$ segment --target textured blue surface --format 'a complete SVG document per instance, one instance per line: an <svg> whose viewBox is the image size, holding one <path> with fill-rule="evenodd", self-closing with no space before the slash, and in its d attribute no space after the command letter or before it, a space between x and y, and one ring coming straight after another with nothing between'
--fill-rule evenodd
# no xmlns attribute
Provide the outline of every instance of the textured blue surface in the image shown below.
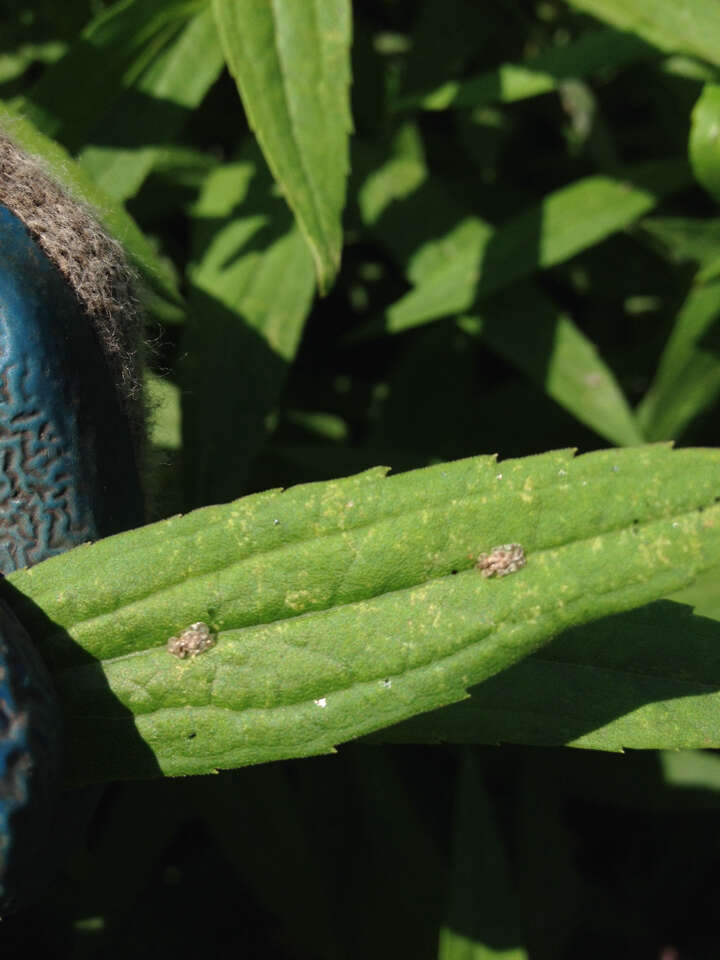
<svg viewBox="0 0 720 960"><path fill-rule="evenodd" d="M36 563L87 541L137 525L142 519L140 488L129 429L96 336L71 290L19 221L6 209L0 206L0 573ZM53 868L53 835L61 754L59 712L49 679L24 630L9 610L0 601L0 916L31 898Z"/></svg>
<svg viewBox="0 0 720 960"><path fill-rule="evenodd" d="M5 573L43 560L81 543L135 525L140 514L140 495L133 449L111 380L95 334L62 277L12 214L0 206L0 572Z"/></svg>
<svg viewBox="0 0 720 960"><path fill-rule="evenodd" d="M4 605L0 605L0 917L29 900L51 875L54 868L52 833L62 755L59 712L50 681L20 623Z"/></svg>

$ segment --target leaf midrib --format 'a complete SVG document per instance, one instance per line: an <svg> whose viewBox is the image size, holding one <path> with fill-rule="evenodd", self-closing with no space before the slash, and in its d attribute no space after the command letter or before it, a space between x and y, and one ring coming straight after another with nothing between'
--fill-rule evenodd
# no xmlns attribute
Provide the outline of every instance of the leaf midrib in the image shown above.
<svg viewBox="0 0 720 960"><path fill-rule="evenodd" d="M506 616L499 622L486 623L484 632L453 650L439 656L430 651L425 659L404 670L390 672L383 670L369 677L357 680L343 686L328 686L323 688L323 695L345 693L367 684L373 685L386 678L409 677L428 668L443 665L464 654L471 648L487 639L497 636L498 631L512 632L513 628L528 624L525 616ZM300 614L220 632L219 643L224 635L233 634L233 644L242 642L241 637L245 632L305 617L319 616L341 609L361 605L375 597L370 597ZM211 703L191 704L192 709L215 709L237 714L255 710L265 712L281 708L294 708L310 702L312 698L307 697L296 701L280 702L268 707L249 706L240 709ZM569 660L554 660L540 657L541 662L548 664L557 662L579 669L596 670L619 676L630 674L648 679L669 679L652 673L607 667L598 667ZM161 649L162 645L156 645L102 661L103 666L120 662L129 658L146 655L153 650ZM132 710L135 717L187 710L189 705ZM388 591L380 596L409 592L431 582L454 579L454 575L446 575L416 584ZM554 610L556 598L551 597L545 605L534 597L534 606L540 610L537 619L541 620ZM593 598L602 598L617 592L619 585L612 583L603 589L596 587L592 591ZM88 663L71 665L54 673L56 677L70 674L77 669L88 669ZM622 585L642 583L647 578L638 570L633 578ZM588 593L579 593L570 600L570 609L573 604L586 602ZM596 535L567 542L574 545L595 539ZM694 509L675 514L680 517L696 514ZM606 532L611 535L627 528L620 527ZM468 678L467 687L482 682ZM339 665L347 670L345 662L339 659ZM212 698L213 683L207 688ZM671 678L674 683L690 683ZM192 659L185 667L192 668ZM563 544L550 550L562 549ZM537 555L547 552L539 549Z"/></svg>
<svg viewBox="0 0 720 960"><path fill-rule="evenodd" d="M176 590L179 586L211 577L221 571L234 571L262 556L268 556L296 548L312 541L321 542L343 537L347 533L356 532L394 520L399 516L411 516L429 509L442 508L442 500L431 505L421 505L411 509L404 508L400 505L397 509L381 517L358 522L354 526L313 535L303 535L292 541L254 552L233 563L221 563L194 575L179 575L177 579L159 589L152 589L128 602L94 616L66 622L62 627L69 631L79 625L88 626L114 617L118 611L130 610L143 604L152 597L160 598ZM697 512L698 506L682 511L670 510L666 513L660 511L652 517L637 523L628 521L608 526L596 526L590 536L563 540L533 551L536 555L548 550L553 550L590 540L600 535L608 535L632 528L639 531L645 527L668 517L682 517ZM250 629L334 609L409 589L454 575L444 574L391 589L369 593L365 596L342 603L331 603L288 616L281 616L245 625L236 629ZM455 504L467 503L484 494L477 493L466 497L456 498ZM548 482L534 489L538 494L552 488L554 483ZM459 569L464 570L470 566L466 559ZM495 499L506 497L506 493L499 493ZM180 541L194 534L186 534ZM42 606L42 595L38 599ZM137 553L143 549L138 546Z"/></svg>

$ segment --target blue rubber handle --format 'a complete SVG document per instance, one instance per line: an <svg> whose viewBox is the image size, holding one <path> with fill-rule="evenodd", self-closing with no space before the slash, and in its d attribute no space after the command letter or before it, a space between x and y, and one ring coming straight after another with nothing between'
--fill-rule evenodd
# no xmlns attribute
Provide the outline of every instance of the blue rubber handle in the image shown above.
<svg viewBox="0 0 720 960"><path fill-rule="evenodd" d="M129 425L96 334L84 310L54 264L50 262L23 225L9 210L0 206L0 571L4 574L42 561L80 544L142 523L142 502L137 465ZM0 603L0 916L31 900L53 869L51 850L61 763L61 719L51 682L22 626L7 607Z"/></svg>
<svg viewBox="0 0 720 960"><path fill-rule="evenodd" d="M35 563L87 541L136 525L142 511L137 467L129 429L96 334L64 279L28 234L22 223L6 209L0 208L0 463L0 569L4 574Z"/></svg>
<svg viewBox="0 0 720 960"><path fill-rule="evenodd" d="M17 909L33 899L51 878L57 863L53 833L62 755L61 726L58 706L50 680L20 623L4 604L0 604L0 917Z"/></svg>

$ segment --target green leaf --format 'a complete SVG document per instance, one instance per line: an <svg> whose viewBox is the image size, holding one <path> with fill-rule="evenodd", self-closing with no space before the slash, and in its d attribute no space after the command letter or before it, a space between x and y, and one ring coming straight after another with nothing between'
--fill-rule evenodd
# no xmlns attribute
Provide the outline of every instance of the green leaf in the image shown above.
<svg viewBox="0 0 720 960"><path fill-rule="evenodd" d="M287 410L285 414L289 422L298 426L316 437L323 438L327 440L341 442L347 440L349 431L347 422L334 414L296 410Z"/></svg>
<svg viewBox="0 0 720 960"><path fill-rule="evenodd" d="M314 293L314 269L307 245L275 187L256 144L251 140L239 162L217 167L207 179L193 213L193 266L189 269L192 285L184 345L188 355L183 368L184 406L183 429L189 494L192 505L231 499L243 491L251 463L265 434L265 420L278 398L301 338ZM217 467L217 450L223 450L222 470ZM232 382L231 392L223 386Z"/></svg>
<svg viewBox="0 0 720 960"><path fill-rule="evenodd" d="M665 51L687 53L720 66L720 17L716 0L679 0L669 3L664 0L570 0L571 5L604 21L619 29L635 33L650 43Z"/></svg>
<svg viewBox="0 0 720 960"><path fill-rule="evenodd" d="M444 110L450 108L475 107L499 101L510 102L537 96L556 89L562 80L584 77L618 68L641 58L646 58L657 52L637 36L610 29L592 30L563 46L557 46L522 63L505 63L495 70L467 80L446 82L431 91L405 95L398 101L397 109L420 107L427 110Z"/></svg>
<svg viewBox="0 0 720 960"><path fill-rule="evenodd" d="M679 312L670 337L663 353L654 379L637 410L637 419L646 438L652 441L678 438L693 419L712 405L720 394L720 357L714 352L702 346L702 339L720 315L720 281L693 286Z"/></svg>
<svg viewBox="0 0 720 960"><path fill-rule="evenodd" d="M719 451L655 447L595 452L575 459L568 450L498 464L493 457L474 458L385 478L382 468L343 480L263 493L227 505L203 509L84 547L7 577L4 589L52 671L68 722L68 778L73 781L201 772L331 751L334 745L464 698L466 689L524 659L564 629L637 607L689 584L702 571L720 563ZM473 566L477 554L509 541L523 544L528 565L503 579L484 579ZM167 653L166 639L200 619L217 635L217 645L194 659L181 661Z"/></svg>
<svg viewBox="0 0 720 960"><path fill-rule="evenodd" d="M689 155L696 179L716 200L720 201L720 85L707 83L692 112L692 120L689 144Z"/></svg>
<svg viewBox="0 0 720 960"><path fill-rule="evenodd" d="M529 377L572 414L612 442L623 445L642 442L642 436L620 387L594 346L566 314L562 313L540 290L526 283L484 302L479 316L461 318L461 327L481 339ZM452 269L455 262L472 254L477 257L492 243L494 232L492 226L460 209L448 194L430 180L422 158L417 156L415 140L410 136L397 144L397 153L373 170L359 190L359 205L365 221L376 228L380 240L407 270L408 278L422 287L424 277ZM416 247L420 230L434 237ZM448 231L447 221L455 225Z"/></svg>
<svg viewBox="0 0 720 960"><path fill-rule="evenodd" d="M697 284L706 283L720 276L720 219L703 219L683 217L650 217L642 221L638 226L638 235L649 237L653 245L657 247L664 257L674 264L681 264L693 260L700 266L695 278Z"/></svg>
<svg viewBox="0 0 720 960"><path fill-rule="evenodd" d="M664 752L660 755L665 783L670 786L682 789L701 789L720 792L720 759L715 755L703 752L686 752L680 753Z"/></svg>
<svg viewBox="0 0 720 960"><path fill-rule="evenodd" d="M151 414L151 441L154 446L163 447L170 450L178 450L181 444L180 429L180 404L179 389L175 384L156 375L148 372L145 378L145 382L147 401Z"/></svg>
<svg viewBox="0 0 720 960"><path fill-rule="evenodd" d="M0 84L7 84L23 75L28 69L38 62L50 64L56 61L66 50L65 44L57 40L49 40L38 44L33 43L21 44L17 46L10 52L3 52L0 56Z"/></svg>
<svg viewBox="0 0 720 960"><path fill-rule="evenodd" d="M103 917L105 932L110 927L115 935L125 916L132 916L134 926L137 922L137 903L144 897L159 859L171 845L178 831L188 820L197 818L198 807L190 805L195 798L187 799L192 787L200 781L157 780L118 785L110 798L106 796L108 815L93 838L92 856L83 858L63 879L61 896L64 903L82 903L91 918ZM79 797L87 809L85 816L90 819L97 806L98 794L94 789L80 794L71 794L74 814L80 816L75 809ZM128 825L132 827L136 842L128 843ZM101 947L93 937L93 949Z"/></svg>
<svg viewBox="0 0 720 960"><path fill-rule="evenodd" d="M698 280L704 282L714 280L720 276L720 253L715 258L706 263L704 267L698 272Z"/></svg>
<svg viewBox="0 0 720 960"><path fill-rule="evenodd" d="M144 484L147 515L149 519L159 519L177 512L182 508L181 463L181 423L180 392L177 385L148 371L145 377L145 395L149 418L149 445L145 452L144 473Z"/></svg>
<svg viewBox="0 0 720 960"><path fill-rule="evenodd" d="M351 14L349 0L313 0L307 3L279 0L271 4L263 0L213 0L213 8L229 69L235 77L247 116L271 169L295 215L312 252L321 293L328 290L339 268L342 244L341 215L345 197L345 183L348 170L348 136L351 125L349 101Z"/></svg>
<svg viewBox="0 0 720 960"><path fill-rule="evenodd" d="M592 176L556 191L483 239L469 245L454 258L423 277L416 287L388 309L384 323L385 331L396 333L442 317L467 311L483 298L541 269L558 264L624 228L654 207L664 197L689 185L689 170L681 160L653 161L626 169L621 177Z"/></svg>
<svg viewBox="0 0 720 960"><path fill-rule="evenodd" d="M673 594L671 598L679 602L692 605L696 613L700 616L712 618L720 621L720 568L714 568L699 576L692 585Z"/></svg>
<svg viewBox="0 0 720 960"><path fill-rule="evenodd" d="M394 960L399 957L430 957L436 944L439 921L442 914L447 860L443 833L437 830L437 821L427 800L432 788L419 791L414 777L409 777L407 763L398 753L365 746L348 752L339 759L347 771L343 792L336 792L332 807L325 800L324 823L332 824L338 811L350 802L353 811L352 826L347 826L346 840L341 847L339 871L333 874L345 880L335 894L336 940L346 940L333 955L340 960L364 960L371 956L377 960ZM316 778L306 769L306 802L312 810L318 806ZM362 904L362 923L358 925L358 904ZM349 861L354 865L348 872L343 868Z"/></svg>
<svg viewBox="0 0 720 960"><path fill-rule="evenodd" d="M479 56L487 56L488 51L494 49L493 39L503 33L509 22L506 10L487 5L469 4L461 0L445 0L441 4L434 0L414 5L412 21L407 21L407 33L384 32L373 38L375 50L382 45L386 51L393 41L406 44L406 52L402 60L402 83L405 90L425 89L438 84L450 74L462 72L471 64L477 63ZM393 65L390 60L390 71L384 70L386 81L391 79L391 90L397 84L392 82ZM374 73L378 73L378 65L376 59L369 69ZM362 37L360 20L357 39Z"/></svg>
<svg viewBox="0 0 720 960"><path fill-rule="evenodd" d="M554 792L561 805L560 816L568 802L577 799L621 810L642 810L657 813L717 813L720 808L720 797L716 788L719 763L716 755L705 751L631 751L623 755L562 749L547 751L523 751L537 769L538 780L544 775L545 783L554 785ZM576 875L574 881L577 890L583 878ZM544 806L547 798L540 791L539 801ZM566 840L573 844L577 836L572 834ZM532 791L527 798L532 804Z"/></svg>
<svg viewBox="0 0 720 960"><path fill-rule="evenodd" d="M667 56L661 63L660 68L665 74L701 82L718 82L720 78L720 68L681 54Z"/></svg>
<svg viewBox="0 0 720 960"><path fill-rule="evenodd" d="M158 145L169 142L200 103L221 72L224 62L211 9L208 5L193 17L149 65L135 83L124 88L113 109L113 142L131 144L124 148L104 143L104 130L95 128L87 137L90 145L83 147L78 160L91 174L96 182L113 197L124 200L135 195L154 166L163 156L163 147Z"/></svg>
<svg viewBox="0 0 720 960"><path fill-rule="evenodd" d="M483 784L481 770L474 755L466 750L456 785L453 824L453 848L447 921L440 931L438 960L527 960L528 953L520 946L518 900L511 883L510 865L501 830L490 798Z"/></svg>
<svg viewBox="0 0 720 960"><path fill-rule="evenodd" d="M720 623L695 615L686 605L662 600L629 613L604 618L562 634L536 654L473 689L469 700L407 722L373 739L397 742L515 743L547 746L564 745L596 750L718 748L720 744Z"/></svg>
<svg viewBox="0 0 720 960"><path fill-rule="evenodd" d="M339 919L339 904L333 860L339 854L332 842L331 788L327 777L317 770L294 769L282 764L271 764L219 776L171 781L195 791L194 812L202 811L206 828L223 855L231 864L254 901L270 913L282 918L283 930L296 947L304 948L308 955L323 958L337 956L332 951ZM306 804L302 789L310 779L315 792L312 804ZM273 856L268 856L267 839L273 837Z"/></svg>
<svg viewBox="0 0 720 960"><path fill-rule="evenodd" d="M76 152L87 143L94 129L104 139L108 137L109 115L116 102L128 92L173 42L189 20L207 6L208 0L120 0L92 20L62 59L43 74L41 79L14 105L47 135L62 142L71 152ZM194 69L202 75L205 67L197 63Z"/></svg>
<svg viewBox="0 0 720 960"><path fill-rule="evenodd" d="M102 189L120 201L135 195L160 155L162 144L170 143L219 75L224 63L209 0L122 0L94 19L61 61L43 75L40 81L19 101L20 107L48 134L79 154L78 159ZM108 137L108 115L112 115L112 135ZM96 79L88 85L88 76Z"/></svg>
<svg viewBox="0 0 720 960"><path fill-rule="evenodd" d="M638 234L647 236L668 260L674 264L685 263L692 260L704 268L720 256L720 218L712 219L703 219L688 217L668 217L654 216L643 219L638 225Z"/></svg>
<svg viewBox="0 0 720 960"><path fill-rule="evenodd" d="M582 914L578 908L583 882L576 860L576 836L571 830L566 813L568 798L564 761L572 762L576 757L597 756L566 751L549 758L548 751L525 751L520 759L520 772L515 791L516 826L513 848L516 852L514 867L525 942L531 958L553 958L567 956L578 926L584 931Z"/></svg>
<svg viewBox="0 0 720 960"><path fill-rule="evenodd" d="M60 145L42 134L28 121L0 103L0 124L21 148L34 155L41 157L54 177L71 195L92 205L97 215L111 233L122 243L133 263L141 273L153 296L159 304L159 312L166 310L175 314L182 302L173 270L158 254L154 246L143 233L121 204L111 198L97 187L89 176L69 155Z"/></svg>
<svg viewBox="0 0 720 960"><path fill-rule="evenodd" d="M642 443L643 437L625 397L608 367L604 364L595 347L566 314L562 313L540 290L525 283L483 302L478 317L461 318L460 325L467 332L481 337L495 351L524 372L535 382L542 385L547 394L567 409L578 419L615 444L630 445Z"/></svg>

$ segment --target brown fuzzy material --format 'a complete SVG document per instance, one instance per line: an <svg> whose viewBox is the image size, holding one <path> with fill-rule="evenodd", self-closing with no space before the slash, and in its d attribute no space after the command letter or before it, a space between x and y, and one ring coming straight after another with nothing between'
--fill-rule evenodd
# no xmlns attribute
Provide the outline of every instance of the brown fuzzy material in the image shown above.
<svg viewBox="0 0 720 960"><path fill-rule="evenodd" d="M24 153L5 135L0 132L0 202L21 220L47 256L57 267L80 302L94 327L130 422L137 448L141 448L144 429L141 350L143 319L134 276L121 245L108 234L89 207L73 198L47 173L41 160Z"/></svg>

